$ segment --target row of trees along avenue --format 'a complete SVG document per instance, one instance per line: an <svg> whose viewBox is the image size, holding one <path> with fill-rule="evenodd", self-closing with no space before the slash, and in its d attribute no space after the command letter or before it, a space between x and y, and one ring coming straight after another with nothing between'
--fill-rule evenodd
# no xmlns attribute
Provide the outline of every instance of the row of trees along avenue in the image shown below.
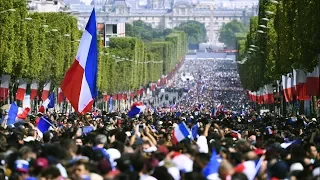
<svg viewBox="0 0 320 180"><path fill-rule="evenodd" d="M276 80L281 80L281 76L293 71L291 69L300 69L310 73L319 63L318 56L320 52L320 0L292 0L288 1L282 0L259 0L259 17L252 17L250 22L249 33L245 36L237 36L238 60L244 62L239 64L240 79L244 88L252 91L256 91L268 83L277 86ZM246 62L242 60L247 59Z"/></svg>
<svg viewBox="0 0 320 180"><path fill-rule="evenodd" d="M38 80L41 87L46 81L51 80L52 84L51 89L58 87L66 71L72 63L76 54L81 34L77 27L77 19L65 13L28 13L25 0L17 0L13 1L0 1L0 43L0 74L11 74L11 79L10 88L15 89L19 78L23 78L29 82L33 80ZM171 31L161 39L156 39L145 42L135 37L111 38L109 48L99 47L98 88L100 92L111 94L122 91L134 90L149 83L158 81L162 75L167 73L174 69L176 63L181 60L187 51L187 38L185 33L181 31ZM15 11L7 11L10 9L15 9ZM14 89L11 93L15 94ZM28 87L27 92L29 91L30 87Z"/></svg>

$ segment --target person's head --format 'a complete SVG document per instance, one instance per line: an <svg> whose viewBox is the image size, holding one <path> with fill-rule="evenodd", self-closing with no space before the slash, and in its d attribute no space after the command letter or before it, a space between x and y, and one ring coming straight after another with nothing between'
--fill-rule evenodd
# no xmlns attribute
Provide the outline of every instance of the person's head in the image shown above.
<svg viewBox="0 0 320 180"><path fill-rule="evenodd" d="M74 156L75 156L78 150L78 148L74 141L70 139L68 139L61 142L62 147L64 147L67 151L69 155L73 157Z"/></svg>
<svg viewBox="0 0 320 180"><path fill-rule="evenodd" d="M28 177L29 175L29 162L25 160L19 159L20 160L16 160L14 164L14 168L16 169L14 169L16 173L19 177L20 178L24 179Z"/></svg>
<svg viewBox="0 0 320 180"><path fill-rule="evenodd" d="M144 141L142 145L142 150L144 151L150 148L151 146L150 142L148 141Z"/></svg>
<svg viewBox="0 0 320 180"><path fill-rule="evenodd" d="M95 145L99 146L98 145L104 146L107 142L107 137L105 136L106 135L100 134L96 136L95 139Z"/></svg>
<svg viewBox="0 0 320 180"><path fill-rule="evenodd" d="M75 139L75 144L78 146L83 146L83 143L81 138L79 137Z"/></svg>
<svg viewBox="0 0 320 180"><path fill-rule="evenodd" d="M171 174L169 174L168 169L163 166L161 167L156 167L152 175L154 177L157 179L173 180L174 180Z"/></svg>
<svg viewBox="0 0 320 180"><path fill-rule="evenodd" d="M28 131L28 136L36 138L36 137L37 133L36 135L37 130L35 129L29 128Z"/></svg>
<svg viewBox="0 0 320 180"><path fill-rule="evenodd" d="M225 178L231 175L234 174L234 169L232 165L232 163L231 165L228 161L224 160L223 160L220 165L219 170L219 176L223 179L227 179Z"/></svg>
<svg viewBox="0 0 320 180"><path fill-rule="evenodd" d="M50 167L49 167L45 169L45 170L40 173L40 176L39 180L56 180L60 179L61 175L61 174L58 168L54 166Z"/></svg>
<svg viewBox="0 0 320 180"><path fill-rule="evenodd" d="M236 173L232 175L231 180L248 180L247 176L245 174L241 173Z"/></svg>
<svg viewBox="0 0 320 180"><path fill-rule="evenodd" d="M76 162L74 168L74 175L78 178L84 178L90 175L89 165L87 161L84 161L80 160Z"/></svg>
<svg viewBox="0 0 320 180"><path fill-rule="evenodd" d="M309 143L305 145L305 149L306 153L309 158L313 158L313 159L318 157L318 152L315 144L311 143Z"/></svg>

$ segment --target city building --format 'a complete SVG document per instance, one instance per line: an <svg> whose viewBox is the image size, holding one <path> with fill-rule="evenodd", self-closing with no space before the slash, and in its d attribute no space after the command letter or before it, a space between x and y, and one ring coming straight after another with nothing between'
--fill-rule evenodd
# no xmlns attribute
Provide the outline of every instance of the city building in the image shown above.
<svg viewBox="0 0 320 180"><path fill-rule="evenodd" d="M220 27L234 19L245 23L249 23L251 17L257 15L258 0L95 0L97 1L92 1L90 5L76 4L68 4L69 10L78 18L79 28L84 28L93 7L95 7L97 20L98 23L111 22L121 22L132 23L133 21L140 20L150 24L154 28L164 29L178 27L181 23L193 20L198 21L204 24L207 30L208 40L209 42L217 45L221 45L218 41Z"/></svg>
<svg viewBox="0 0 320 180"><path fill-rule="evenodd" d="M30 12L60 12L66 10L65 7L64 1L62 0L27 0L27 7Z"/></svg>
<svg viewBox="0 0 320 180"><path fill-rule="evenodd" d="M125 37L125 22L111 21L107 21L109 22L98 23L97 26L98 32L100 36L102 41L102 45L105 46L109 46L109 42L111 37Z"/></svg>

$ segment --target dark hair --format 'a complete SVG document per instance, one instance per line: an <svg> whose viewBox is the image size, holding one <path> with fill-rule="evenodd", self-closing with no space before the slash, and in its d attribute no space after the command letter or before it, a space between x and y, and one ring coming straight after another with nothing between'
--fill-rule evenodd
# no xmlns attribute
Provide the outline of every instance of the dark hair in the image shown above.
<svg viewBox="0 0 320 180"><path fill-rule="evenodd" d="M231 180L248 180L247 176L245 174L241 173L236 173L232 175Z"/></svg>
<svg viewBox="0 0 320 180"><path fill-rule="evenodd" d="M185 174L184 179L185 180L196 180L194 179L199 180L206 180L206 178L199 172L198 172L192 171L194 172L187 173Z"/></svg>
<svg viewBox="0 0 320 180"><path fill-rule="evenodd" d="M52 166L45 169L45 170L40 173L40 176L46 179L54 179L60 176L61 174L58 168L54 166Z"/></svg>
<svg viewBox="0 0 320 180"><path fill-rule="evenodd" d="M159 179L170 180L174 180L172 176L171 175L170 173L169 175L167 168L166 168L162 166L160 167L156 167L152 175L154 177L156 177L154 178L161 180Z"/></svg>

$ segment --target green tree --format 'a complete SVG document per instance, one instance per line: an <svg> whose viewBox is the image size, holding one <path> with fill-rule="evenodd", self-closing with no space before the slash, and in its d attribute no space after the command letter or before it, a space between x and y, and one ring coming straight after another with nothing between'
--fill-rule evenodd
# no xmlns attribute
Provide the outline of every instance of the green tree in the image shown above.
<svg viewBox="0 0 320 180"><path fill-rule="evenodd" d="M160 34L161 37L162 33L158 33L160 32L157 30L152 28L152 26L140 20L137 21L135 21L131 24L126 23L126 36L135 37L139 38L145 41L150 41L154 38L158 38Z"/></svg>
<svg viewBox="0 0 320 180"><path fill-rule="evenodd" d="M199 44L206 41L207 39L207 32L204 24L197 21L188 21L183 23L182 23L177 27L175 29L183 31L187 34L188 39L188 43L191 44Z"/></svg>
<svg viewBox="0 0 320 180"><path fill-rule="evenodd" d="M228 23L224 24L220 30L219 41L224 43L227 47L231 47L233 48L235 47L236 39L236 33L242 33L247 32L248 28L241 22L236 20L233 20Z"/></svg>
<svg viewBox="0 0 320 180"><path fill-rule="evenodd" d="M163 30L154 28L153 29L151 25L140 20L136 21L135 20L132 24L126 23L126 36L131 37L135 37L143 40L148 42L156 40L156 41L160 41L165 39L166 35L167 36L174 31L171 29L167 29ZM148 58L152 58L152 55L148 55Z"/></svg>

